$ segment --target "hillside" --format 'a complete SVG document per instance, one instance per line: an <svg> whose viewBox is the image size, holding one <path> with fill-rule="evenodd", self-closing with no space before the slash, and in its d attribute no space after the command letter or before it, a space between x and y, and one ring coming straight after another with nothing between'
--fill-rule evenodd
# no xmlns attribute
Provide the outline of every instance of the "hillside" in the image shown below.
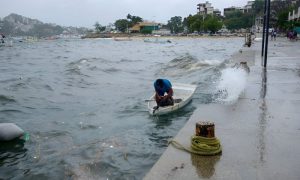
<svg viewBox="0 0 300 180"><path fill-rule="evenodd" d="M45 37L62 34L85 34L88 30L87 28L65 27L54 24L46 23L44 23L38 20L29 18L16 14L13 13L9 15L0 20L0 32L6 35L17 36L30 36Z"/></svg>

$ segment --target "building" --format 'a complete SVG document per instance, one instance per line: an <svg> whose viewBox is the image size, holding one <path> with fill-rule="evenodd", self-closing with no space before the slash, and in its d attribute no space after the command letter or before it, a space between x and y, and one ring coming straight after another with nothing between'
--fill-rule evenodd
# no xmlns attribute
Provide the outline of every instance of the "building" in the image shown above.
<svg viewBox="0 0 300 180"><path fill-rule="evenodd" d="M244 6L244 13L246 13L251 12L252 8L252 6L254 3L254 1L248 1L246 6Z"/></svg>
<svg viewBox="0 0 300 180"><path fill-rule="evenodd" d="M229 15L229 14L234 12L237 11L241 11L243 13L244 12L244 8L238 7L237 7L231 6L233 7L224 8L224 15L225 17Z"/></svg>
<svg viewBox="0 0 300 180"><path fill-rule="evenodd" d="M289 12L288 19L288 21L300 21L300 7L298 7L298 11L296 13L294 9L292 12Z"/></svg>
<svg viewBox="0 0 300 180"><path fill-rule="evenodd" d="M160 24L159 23L151 22L145 22L147 21L138 23L131 28L129 29L131 33L138 33L144 31L150 31L159 30L160 26Z"/></svg>
<svg viewBox="0 0 300 180"><path fill-rule="evenodd" d="M221 14L221 11L219 9L215 9L214 8L213 13L215 16L219 16L220 18Z"/></svg>
<svg viewBox="0 0 300 180"><path fill-rule="evenodd" d="M243 12L241 13L246 13L251 12L253 3L255 2L253 1L249 1L246 3L248 4L243 7L237 7L231 6L233 7L224 8L224 16L227 17L225 16L233 12L238 11Z"/></svg>
<svg viewBox="0 0 300 180"><path fill-rule="evenodd" d="M212 7L211 2L210 4L207 0L205 3L199 3L197 6L199 16L200 15L204 15L213 14L213 12L214 8Z"/></svg>
<svg viewBox="0 0 300 180"><path fill-rule="evenodd" d="M167 29L160 29L158 30L154 30L153 29L152 34L165 36L166 35L171 35L171 31Z"/></svg>
<svg viewBox="0 0 300 180"><path fill-rule="evenodd" d="M199 3L197 6L198 14L201 15L212 15L221 16L221 11L217 10L219 9L214 9L212 5L207 1L204 3Z"/></svg>

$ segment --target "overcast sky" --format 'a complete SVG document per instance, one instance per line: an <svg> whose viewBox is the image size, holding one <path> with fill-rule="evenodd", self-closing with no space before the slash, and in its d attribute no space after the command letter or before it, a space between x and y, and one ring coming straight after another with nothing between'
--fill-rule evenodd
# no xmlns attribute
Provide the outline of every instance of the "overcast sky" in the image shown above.
<svg viewBox="0 0 300 180"><path fill-rule="evenodd" d="M190 14L195 15L197 12L197 4L205 2L204 0L128 0L0 0L0 17L3 18L11 13L15 13L21 15L34 19L38 19L45 23L55 23L59 25L80 27L82 26L92 28L97 20L102 25L108 25L109 23L113 23L118 19L125 19L129 12L131 15L138 16L146 20L154 21L162 23L166 23L171 17L176 16L186 17ZM214 8L218 8L223 13L224 8L232 6L245 6L248 0L209 0Z"/></svg>

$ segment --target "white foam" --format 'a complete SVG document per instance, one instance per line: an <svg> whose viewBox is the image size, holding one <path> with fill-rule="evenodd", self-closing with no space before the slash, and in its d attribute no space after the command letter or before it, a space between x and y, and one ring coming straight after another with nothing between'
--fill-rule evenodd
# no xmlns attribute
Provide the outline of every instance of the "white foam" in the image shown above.
<svg viewBox="0 0 300 180"><path fill-rule="evenodd" d="M224 61L218 60L203 60L202 63L213 66L214 65L219 65Z"/></svg>
<svg viewBox="0 0 300 180"><path fill-rule="evenodd" d="M247 73L244 69L240 68L228 68L221 71L221 77L218 85L217 86L217 91L219 95L220 96L216 99L219 101L229 103L233 103L237 101L240 95L244 90L246 86L247 77Z"/></svg>
<svg viewBox="0 0 300 180"><path fill-rule="evenodd" d="M211 66L216 66L222 63L222 61L216 60L202 60L202 61L192 64L191 63L188 67L188 70L198 70L204 68L202 67Z"/></svg>

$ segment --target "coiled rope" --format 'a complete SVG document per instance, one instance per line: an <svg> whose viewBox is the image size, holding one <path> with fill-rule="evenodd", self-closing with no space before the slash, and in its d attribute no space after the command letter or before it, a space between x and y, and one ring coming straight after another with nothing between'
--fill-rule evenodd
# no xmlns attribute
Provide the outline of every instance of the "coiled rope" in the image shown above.
<svg viewBox="0 0 300 180"><path fill-rule="evenodd" d="M174 140L169 141L169 145L171 143L173 146L179 149L184 150L191 153L201 155L216 155L222 152L222 148L220 142L216 137L210 138L200 136L196 136L194 134L191 138L191 144L190 148L185 147L176 141Z"/></svg>

